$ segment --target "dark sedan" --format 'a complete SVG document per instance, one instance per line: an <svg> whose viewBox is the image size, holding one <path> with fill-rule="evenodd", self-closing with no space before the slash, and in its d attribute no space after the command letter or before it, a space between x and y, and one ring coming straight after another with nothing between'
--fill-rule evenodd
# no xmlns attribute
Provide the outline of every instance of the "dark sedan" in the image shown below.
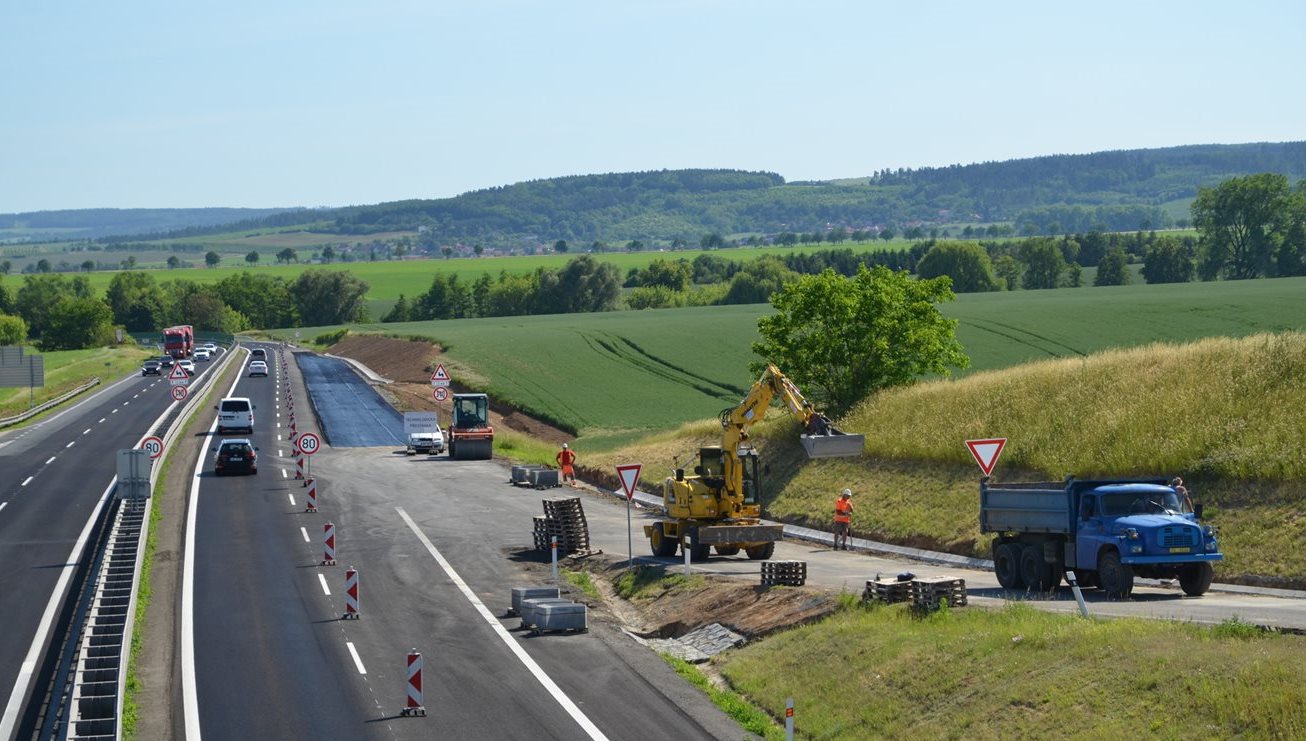
<svg viewBox="0 0 1306 741"><path fill-rule="evenodd" d="M161 363L157 360L146 360L142 366L142 376L155 375L162 375L162 368Z"/></svg>
<svg viewBox="0 0 1306 741"><path fill-rule="evenodd" d="M219 476L231 473L242 473L257 474L257 450L248 439L223 439L216 448L211 449L216 453L214 468L215 475Z"/></svg>

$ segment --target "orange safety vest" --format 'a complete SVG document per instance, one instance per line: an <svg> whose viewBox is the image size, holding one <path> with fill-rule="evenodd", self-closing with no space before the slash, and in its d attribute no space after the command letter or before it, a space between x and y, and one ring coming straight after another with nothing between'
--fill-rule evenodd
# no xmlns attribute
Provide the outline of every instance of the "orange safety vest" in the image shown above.
<svg viewBox="0 0 1306 741"><path fill-rule="evenodd" d="M852 505L851 501L841 497L836 501L835 508L834 522L851 523Z"/></svg>
<svg viewBox="0 0 1306 741"><path fill-rule="evenodd" d="M569 470L571 467L577 455L569 449L566 449L561 451L557 454L556 459L563 470Z"/></svg>

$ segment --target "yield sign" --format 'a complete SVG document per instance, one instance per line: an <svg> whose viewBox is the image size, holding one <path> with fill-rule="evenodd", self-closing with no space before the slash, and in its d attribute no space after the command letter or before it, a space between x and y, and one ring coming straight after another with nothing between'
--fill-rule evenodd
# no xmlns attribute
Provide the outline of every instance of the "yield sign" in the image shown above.
<svg viewBox="0 0 1306 741"><path fill-rule="evenodd" d="M980 467L985 476L990 475L1006 443L1007 438L995 438L993 439L967 440L966 444L972 455Z"/></svg>
<svg viewBox="0 0 1306 741"><path fill-rule="evenodd" d="M433 387L446 387L450 385L450 378L444 366L441 362L437 366L431 377L430 382Z"/></svg>
<svg viewBox="0 0 1306 741"><path fill-rule="evenodd" d="M189 376L185 369L177 362L173 367L168 377L171 385L187 385L189 381Z"/></svg>
<svg viewBox="0 0 1306 741"><path fill-rule="evenodd" d="M616 468L623 487L626 493L628 500L632 500L640 473L642 466L641 464L628 464L624 465L618 465Z"/></svg>

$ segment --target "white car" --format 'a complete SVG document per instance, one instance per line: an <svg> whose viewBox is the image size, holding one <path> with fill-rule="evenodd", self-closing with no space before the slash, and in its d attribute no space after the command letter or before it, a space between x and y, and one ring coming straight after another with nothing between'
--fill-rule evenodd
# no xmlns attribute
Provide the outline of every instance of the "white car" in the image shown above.
<svg viewBox="0 0 1306 741"><path fill-rule="evenodd" d="M185 370L188 375L194 376L196 372L194 361L188 358L184 358L177 361L177 364Z"/></svg>
<svg viewBox="0 0 1306 741"><path fill-rule="evenodd" d="M209 342L200 347L210 353L210 355L216 355L218 352L218 347L215 343Z"/></svg>
<svg viewBox="0 0 1306 741"><path fill-rule="evenodd" d="M406 449L406 455L414 455L418 453L426 453L430 455L437 455L443 453L445 446L443 432L438 428L430 432L415 432L409 434Z"/></svg>
<svg viewBox="0 0 1306 741"><path fill-rule="evenodd" d="M207 361L211 360L211 355L209 350L201 348L194 351L194 360L199 361Z"/></svg>
<svg viewBox="0 0 1306 741"><path fill-rule="evenodd" d="M267 362L255 360L250 362L248 368L250 377L257 376L268 377L268 367L266 363Z"/></svg>

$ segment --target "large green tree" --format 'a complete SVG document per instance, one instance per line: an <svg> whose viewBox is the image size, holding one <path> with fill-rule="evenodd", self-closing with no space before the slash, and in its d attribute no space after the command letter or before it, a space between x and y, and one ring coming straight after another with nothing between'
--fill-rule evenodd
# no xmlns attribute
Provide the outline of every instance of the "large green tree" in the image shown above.
<svg viewBox="0 0 1306 741"><path fill-rule="evenodd" d="M1144 280L1149 284L1188 282L1192 280L1195 270L1194 249L1184 241L1172 235L1162 235L1145 251L1142 273Z"/></svg>
<svg viewBox="0 0 1306 741"><path fill-rule="evenodd" d="M21 345L26 341L28 332L27 324L21 317L0 313L0 345Z"/></svg>
<svg viewBox="0 0 1306 741"><path fill-rule="evenodd" d="M166 301L164 292L152 275L141 271L119 272L114 276L106 290L106 299L113 313L114 322L125 326L128 331L139 332L148 332L160 328Z"/></svg>
<svg viewBox="0 0 1306 741"><path fill-rule="evenodd" d="M798 278L798 273L788 268L784 261L774 256L765 256L747 264L731 278L729 287L721 300L722 304L737 304L764 303L770 300L774 294Z"/></svg>
<svg viewBox="0 0 1306 741"><path fill-rule="evenodd" d="M920 278L929 279L947 275L952 279L953 290L959 293L984 292L1000 290L999 279L995 276L990 258L984 248L973 242L947 241L937 243L917 262L916 273Z"/></svg>
<svg viewBox="0 0 1306 741"><path fill-rule="evenodd" d="M924 374L948 374L951 367L968 368L969 360L955 336L957 321L944 317L936 304L955 299L947 277L924 280L913 279L905 272L879 266L861 269L850 279L831 270L799 279L771 297L777 313L759 319L760 341L753 344L753 351L765 360L752 369L758 373L765 362L774 363L817 403L836 415L845 412L862 399L884 388L908 385Z"/></svg>
<svg viewBox="0 0 1306 741"><path fill-rule="evenodd" d="M1097 271L1094 281L1094 286L1115 286L1128 284L1131 277L1128 266L1128 258L1123 248L1119 247L1109 249L1099 262Z"/></svg>
<svg viewBox="0 0 1306 741"><path fill-rule="evenodd" d="M1018 250L1018 258L1024 265L1023 284L1026 289L1044 289L1057 288L1066 265L1063 253L1053 240L1048 238L1033 238L1022 242Z"/></svg>
<svg viewBox="0 0 1306 741"><path fill-rule="evenodd" d="M290 294L303 324L307 326L316 326L342 324L367 320L367 308L363 299L370 285L347 271L309 270L300 274L290 286Z"/></svg>
<svg viewBox="0 0 1306 741"><path fill-rule="evenodd" d="M42 350L48 351L91 348L110 344L114 339L112 311L106 302L97 298L64 296L48 311L47 322L39 343Z"/></svg>
<svg viewBox="0 0 1306 741"><path fill-rule="evenodd" d="M581 255L570 260L560 271L537 271L536 313L574 313L608 311L617 309L621 296L621 270L613 263L594 259L591 255Z"/></svg>
<svg viewBox="0 0 1306 741"><path fill-rule="evenodd" d="M14 303L16 313L27 322L31 336L40 337L49 326L51 312L62 298L92 298L93 292L88 277L78 275L70 279L61 274L40 274L26 276L22 287L18 289Z"/></svg>
<svg viewBox="0 0 1306 741"><path fill-rule="evenodd" d="M295 304L291 297L287 281L282 277L244 271L228 277L217 283L218 294L224 302L247 319L251 327L266 329L295 326L297 322Z"/></svg>
<svg viewBox="0 0 1306 741"><path fill-rule="evenodd" d="M1245 279L1276 275L1275 256L1291 224L1292 195L1286 175L1272 173L1263 173L1232 178L1213 188L1201 188L1191 208L1194 223L1200 235L1200 256L1199 273L1204 280L1222 277L1228 279Z"/></svg>

